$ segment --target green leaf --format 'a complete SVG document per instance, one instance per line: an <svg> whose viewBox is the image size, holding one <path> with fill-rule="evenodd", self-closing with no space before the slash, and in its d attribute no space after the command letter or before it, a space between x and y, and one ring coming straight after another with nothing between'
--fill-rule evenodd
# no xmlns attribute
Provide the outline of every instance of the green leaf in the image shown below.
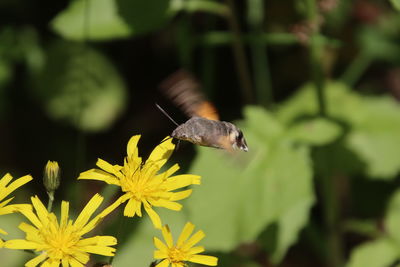
<svg viewBox="0 0 400 267"><path fill-rule="evenodd" d="M15 239L22 239L26 236L21 230L16 227L24 220L22 215L17 213L12 214L2 215L0 222L0 229L4 230L9 234L6 236L0 236L1 238L6 240ZM32 258L30 254L21 252L21 251L9 249L0 249L0 258L2 259L1 266L23 266L25 262L26 262Z"/></svg>
<svg viewBox="0 0 400 267"><path fill-rule="evenodd" d="M361 160L365 163L365 171L369 177L377 179L393 179L400 170L400 158L396 156L400 148L400 108L398 104L392 98L386 97L371 97L363 96L351 91L348 87L341 83L337 82L328 82L325 89L327 109L330 117L342 122L349 128L348 133L344 138L345 147L355 154ZM295 124L299 120L309 117L314 117L317 113L317 107L315 99L315 91L312 85L306 85L293 97L280 107L277 113L278 118L287 125ZM331 157L332 162L340 160L341 156L336 154L335 157Z"/></svg>
<svg viewBox="0 0 400 267"><path fill-rule="evenodd" d="M75 0L70 3L68 7L56 16L51 23L52 29L66 39L73 40L105 40L117 38L126 37L130 35L132 31L125 21L121 18L118 12L118 7L115 0Z"/></svg>
<svg viewBox="0 0 400 267"><path fill-rule="evenodd" d="M279 261L285 253L288 247L296 241L299 232L305 224L308 218L310 208L314 202L311 167L308 147L294 144L291 140L278 135L284 129L269 113L260 108L250 107L245 110L246 118L240 125L246 137L250 149L249 153L241 153L230 155L222 151L198 147L198 153L190 172L202 175L202 185L196 189L186 203L190 220L201 225L208 238L204 243L207 249L222 251L230 251L242 242L252 241L269 225L275 223L279 224L276 249L272 256L274 261Z"/></svg>
<svg viewBox="0 0 400 267"><path fill-rule="evenodd" d="M127 90L122 79L110 61L98 52L90 48L71 43L60 42L53 45L48 49L47 59L44 69L40 72L36 78L36 87L32 93L42 105L48 116L53 119L65 122L84 131L95 132L107 129L121 113L125 109L127 94Z"/></svg>
<svg viewBox="0 0 400 267"><path fill-rule="evenodd" d="M307 143L313 145L324 145L330 143L336 139L342 132L341 128L338 124L322 118L317 118L304 121L297 123L292 127L288 130L287 134L292 138L301 142Z"/></svg>
<svg viewBox="0 0 400 267"><path fill-rule="evenodd" d="M400 248L400 190L397 190L393 195L390 201L384 222L385 226L385 228L390 238L396 241L397 244Z"/></svg>
<svg viewBox="0 0 400 267"><path fill-rule="evenodd" d="M397 8L397 11L400 11L400 0L390 0L391 3L396 10Z"/></svg>
<svg viewBox="0 0 400 267"><path fill-rule="evenodd" d="M55 17L51 23L52 28L59 34L67 39L74 40L92 40L97 41L128 37L151 32L159 29L163 26L173 17L174 13L170 9L170 1L146 0L148 1L134 0L74 0L68 7Z"/></svg>
<svg viewBox="0 0 400 267"><path fill-rule="evenodd" d="M363 244L355 248L351 253L349 263L345 266L350 267L386 267L391 265L399 256L397 247L393 243L387 239L382 238L374 241Z"/></svg>

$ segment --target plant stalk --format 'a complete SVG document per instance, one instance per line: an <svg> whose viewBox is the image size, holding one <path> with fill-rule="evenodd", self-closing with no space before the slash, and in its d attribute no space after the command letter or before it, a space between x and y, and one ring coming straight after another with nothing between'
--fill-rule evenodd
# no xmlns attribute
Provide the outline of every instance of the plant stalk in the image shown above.
<svg viewBox="0 0 400 267"><path fill-rule="evenodd" d="M248 62L246 57L245 50L242 38L239 24L238 19L235 12L235 5L233 0L225 0L226 4L230 9L230 13L227 19L230 30L233 34L233 38L232 47L234 56L236 63L235 65L238 73L240 86L242 90L243 100L244 104L249 104L254 102L254 98L252 90L252 84L250 76L250 72L248 66Z"/></svg>
<svg viewBox="0 0 400 267"><path fill-rule="evenodd" d="M324 218L325 229L327 232L327 257L328 265L332 267L339 267L343 266L343 254L342 239L339 224L339 213L338 192L334 177L332 173L326 173L322 172L320 175L320 183L322 195L323 214ZM314 31L310 37L309 58L312 79L315 87L316 98L318 105L318 114L322 117L328 117L328 112L326 104L325 83L325 76L322 63L324 47L325 43L321 37L319 32L318 15L318 9L316 0L306 0L307 6L307 14L309 23L315 27ZM323 161L328 164L330 156L323 152L321 156L326 157ZM327 165L324 169L328 169Z"/></svg>

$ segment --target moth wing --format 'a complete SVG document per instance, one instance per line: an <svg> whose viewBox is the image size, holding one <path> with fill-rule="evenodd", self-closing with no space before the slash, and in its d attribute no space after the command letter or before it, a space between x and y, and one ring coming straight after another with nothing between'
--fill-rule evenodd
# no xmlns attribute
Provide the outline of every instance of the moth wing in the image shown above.
<svg viewBox="0 0 400 267"><path fill-rule="evenodd" d="M219 120L219 116L215 107L211 102L209 102L201 91L201 85L194 76L190 73L184 70L179 70L169 76L160 84L160 88L164 94L190 117L197 116L206 118L212 120Z"/></svg>

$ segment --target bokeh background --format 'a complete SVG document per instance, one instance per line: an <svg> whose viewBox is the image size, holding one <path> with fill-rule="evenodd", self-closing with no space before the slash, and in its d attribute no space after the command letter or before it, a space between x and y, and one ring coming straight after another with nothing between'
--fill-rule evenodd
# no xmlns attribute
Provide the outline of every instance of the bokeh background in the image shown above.
<svg viewBox="0 0 400 267"><path fill-rule="evenodd" d="M46 160L57 160L62 168L62 183L55 200L68 199L77 212L95 192L101 192L109 199L119 193L97 181L75 181L79 173L95 166L98 157L115 164L122 164L128 140L133 134L141 134L140 152L144 158L175 126L154 106L157 102L179 123L188 118L159 91L159 83L180 68L192 72L202 84L202 91L216 106L223 120L235 122L245 133L250 151L231 154L182 142L169 163L179 162L184 172L202 175L202 185L196 187L181 212L161 212L163 221L178 233L188 219L207 234L203 243L208 253L219 257L221 266L331 266L370 267L400 266L400 193L399 189L400 148L400 0L349 0L248 0L244 1L184 0L105 0L43 1L1 0L0 6L0 176L8 172L17 177L30 173L35 179L17 193L14 203L28 201L30 195L38 194L44 202L47 197L41 181ZM122 225L115 216L99 231L117 236L120 242L113 266L149 266L152 260L152 235L158 235L147 218L130 220ZM4 267L22 266L30 254L2 249L0 255ZM10 237L22 235L16 226L22 218L15 214L0 217L0 227L10 232ZM107 259L95 258L93 262Z"/></svg>

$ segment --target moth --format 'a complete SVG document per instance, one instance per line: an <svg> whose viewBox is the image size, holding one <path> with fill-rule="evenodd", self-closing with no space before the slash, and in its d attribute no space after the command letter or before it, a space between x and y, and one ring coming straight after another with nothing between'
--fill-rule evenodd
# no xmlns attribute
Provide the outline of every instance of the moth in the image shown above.
<svg viewBox="0 0 400 267"><path fill-rule="evenodd" d="M160 85L160 90L191 118L184 123L179 125L167 114L158 106L164 114L176 124L177 128L172 132L171 137L181 140L188 141L194 144L203 146L229 150L241 150L247 152L248 148L245 138L242 131L232 123L224 121L220 121L217 111L213 105L209 102L201 92L199 83L192 74L184 70L180 70L167 77Z"/></svg>

